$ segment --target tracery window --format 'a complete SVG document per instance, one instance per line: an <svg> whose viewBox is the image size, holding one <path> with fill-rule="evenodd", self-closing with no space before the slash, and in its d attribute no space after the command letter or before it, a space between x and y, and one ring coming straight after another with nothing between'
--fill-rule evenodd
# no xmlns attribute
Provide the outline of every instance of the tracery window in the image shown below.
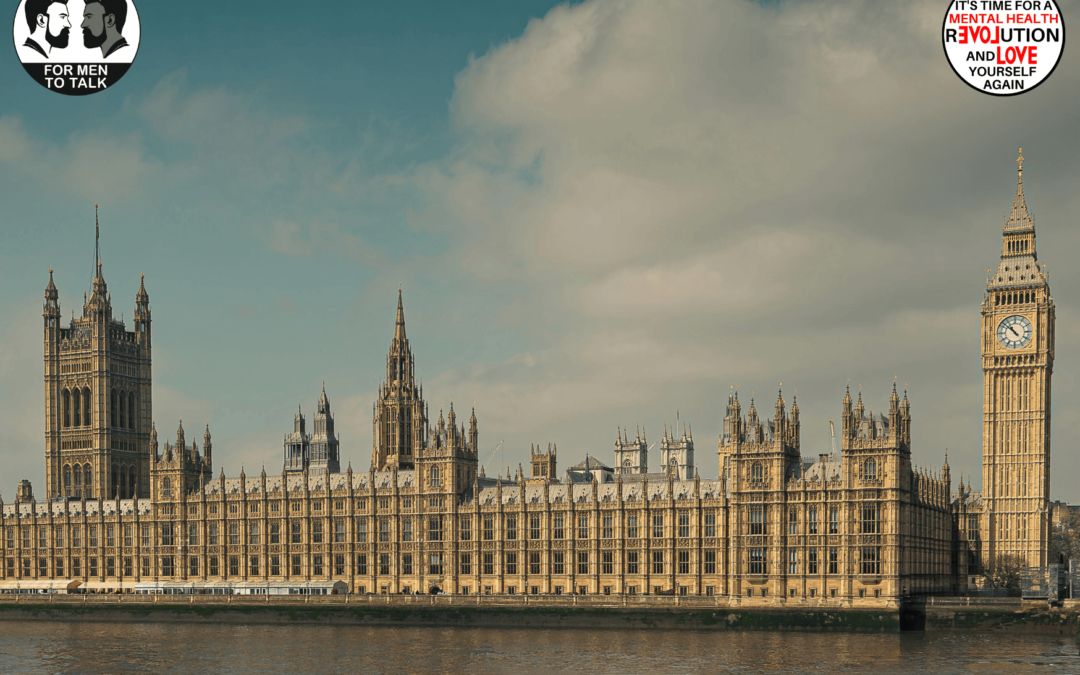
<svg viewBox="0 0 1080 675"><path fill-rule="evenodd" d="M878 547L862 547L860 550L860 574L866 574L875 575L880 574L880 555Z"/></svg>
<svg viewBox="0 0 1080 675"><path fill-rule="evenodd" d="M751 481L755 482L759 482L763 481L763 477L764 473L762 464L759 462L754 462L751 466Z"/></svg>
<svg viewBox="0 0 1080 675"><path fill-rule="evenodd" d="M749 517L749 535L761 535L766 534L766 526L764 520L764 507L758 506L750 508Z"/></svg>
<svg viewBox="0 0 1080 675"><path fill-rule="evenodd" d="M877 479L877 467L874 459L867 459L864 465L864 478L868 481L873 481Z"/></svg>
<svg viewBox="0 0 1080 675"><path fill-rule="evenodd" d="M749 573L757 575L764 574L766 569L766 563L765 548L751 548L748 553L749 557Z"/></svg>
<svg viewBox="0 0 1080 675"><path fill-rule="evenodd" d="M879 508L876 502L864 503L861 508L861 532L864 534L876 534L880 532L879 521Z"/></svg>

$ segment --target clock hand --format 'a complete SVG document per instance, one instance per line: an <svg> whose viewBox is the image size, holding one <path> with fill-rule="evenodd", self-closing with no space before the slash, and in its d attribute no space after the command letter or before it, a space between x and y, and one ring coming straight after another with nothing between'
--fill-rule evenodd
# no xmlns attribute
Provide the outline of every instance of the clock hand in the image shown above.
<svg viewBox="0 0 1080 675"><path fill-rule="evenodd" d="M1020 336L1020 335L1016 330L1014 326L1009 326L1009 330L1015 335L1018 337Z"/></svg>

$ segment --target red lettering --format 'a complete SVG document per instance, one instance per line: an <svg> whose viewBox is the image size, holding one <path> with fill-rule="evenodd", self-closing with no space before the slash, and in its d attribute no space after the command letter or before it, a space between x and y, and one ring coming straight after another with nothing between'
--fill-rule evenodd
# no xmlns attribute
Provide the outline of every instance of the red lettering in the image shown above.
<svg viewBox="0 0 1080 675"><path fill-rule="evenodd" d="M1032 65L1036 64L1035 57L1035 46L1020 47L1010 46L1005 49L1003 58L1000 46L996 48L997 56L997 63L1002 65L1007 64L1011 65L1018 62L1022 64L1027 60L1027 63Z"/></svg>

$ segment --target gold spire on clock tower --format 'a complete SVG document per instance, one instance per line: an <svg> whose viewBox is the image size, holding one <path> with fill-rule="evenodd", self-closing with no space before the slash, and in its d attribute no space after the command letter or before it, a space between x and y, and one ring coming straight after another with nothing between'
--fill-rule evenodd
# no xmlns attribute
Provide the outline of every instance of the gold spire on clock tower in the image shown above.
<svg viewBox="0 0 1080 675"><path fill-rule="evenodd" d="M983 487L984 516L981 525L983 565L989 570L1006 556L1019 556L1022 565L1041 566L1048 564L1049 526L1050 424L1051 380L1053 364L1055 311L1046 274L1037 261L1034 220L1027 208L1023 180L1023 151L1017 159L1018 177L1013 204L1004 222L999 266L990 272L982 308L982 363L984 376Z"/></svg>

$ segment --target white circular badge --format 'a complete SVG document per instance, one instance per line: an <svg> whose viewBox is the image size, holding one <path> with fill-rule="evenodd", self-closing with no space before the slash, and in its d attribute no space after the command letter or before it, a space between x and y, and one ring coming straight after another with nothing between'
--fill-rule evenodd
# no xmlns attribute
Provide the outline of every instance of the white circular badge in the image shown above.
<svg viewBox="0 0 1080 675"><path fill-rule="evenodd" d="M943 24L943 47L951 67L964 82L983 93L999 96L1012 96L1030 91L1047 79L1059 63L1065 42L1065 28L1059 6L1052 0L953 0L949 4Z"/></svg>
<svg viewBox="0 0 1080 675"><path fill-rule="evenodd" d="M79 96L103 91L117 82L129 69L137 53L141 36L141 27L133 0L20 0L14 21L13 34L16 53L25 70L42 86L57 93Z"/></svg>

